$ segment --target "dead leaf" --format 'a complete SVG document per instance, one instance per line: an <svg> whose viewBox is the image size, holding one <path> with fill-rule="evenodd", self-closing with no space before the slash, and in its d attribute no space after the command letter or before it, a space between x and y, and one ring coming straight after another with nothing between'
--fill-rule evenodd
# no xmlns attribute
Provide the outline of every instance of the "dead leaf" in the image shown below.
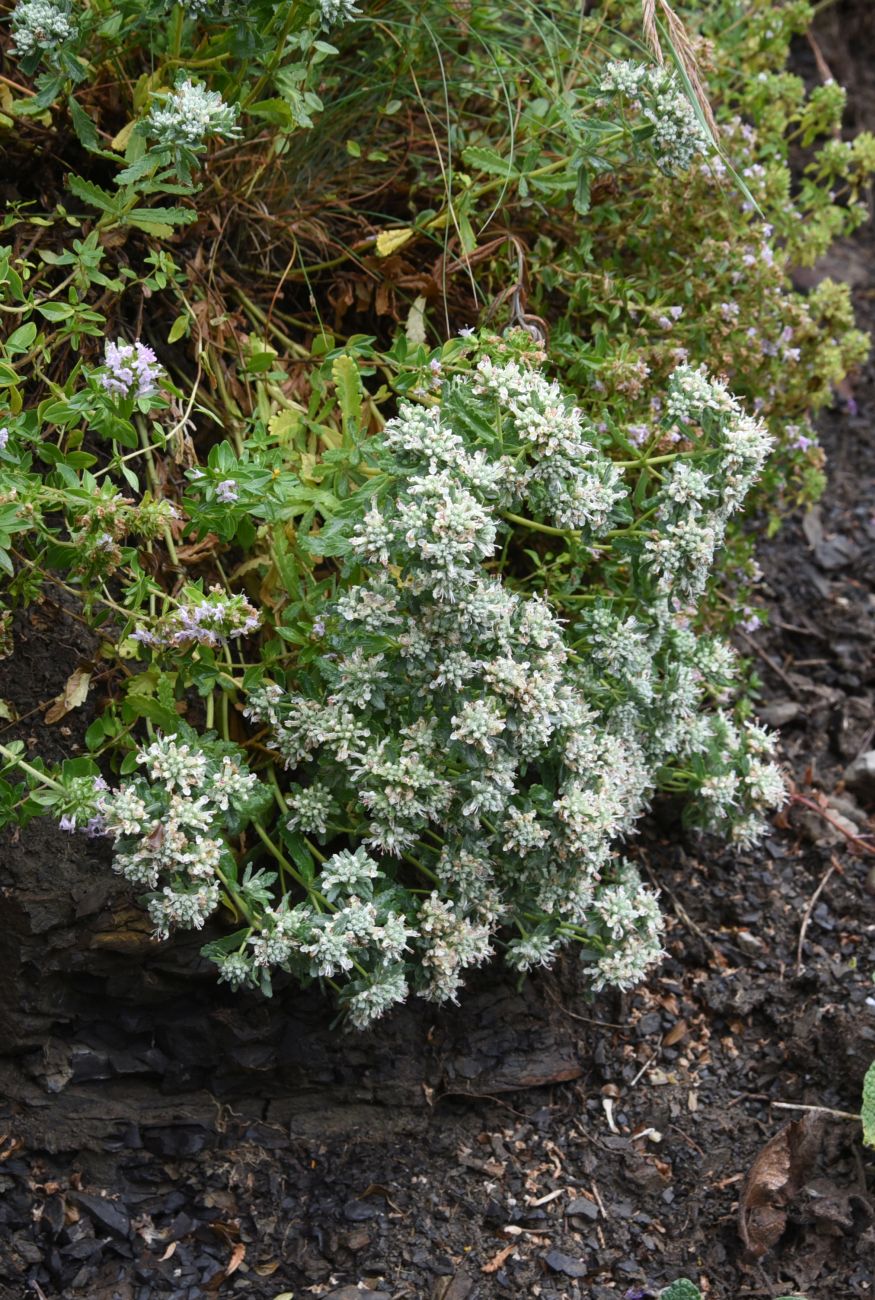
<svg viewBox="0 0 875 1300"><path fill-rule="evenodd" d="M402 247L412 238L414 231L410 228L403 227L379 232L376 241L376 249L378 257L387 257Z"/></svg>
<svg viewBox="0 0 875 1300"><path fill-rule="evenodd" d="M163 1262L172 1257L176 1250L178 1243L177 1241L172 1241L167 1247L165 1251L160 1258L159 1262Z"/></svg>
<svg viewBox="0 0 875 1300"><path fill-rule="evenodd" d="M53 702L46 712L44 720L49 725L56 723L70 711L82 705L87 697L91 676L90 671L80 667L75 670L67 680L63 691Z"/></svg>
<svg viewBox="0 0 875 1300"><path fill-rule="evenodd" d="M497 1253L492 1259L482 1266L481 1271L485 1274L493 1274L499 1270L516 1248L516 1243L512 1242Z"/></svg>
<svg viewBox="0 0 875 1300"><path fill-rule="evenodd" d="M688 1031L688 1027L685 1019L680 1019L668 1030L663 1039L663 1046L670 1047L684 1038Z"/></svg>
<svg viewBox="0 0 875 1300"><path fill-rule="evenodd" d="M802 1119L789 1122L766 1145L753 1162L739 1201L739 1234L750 1255L759 1260L779 1241L787 1225L787 1208L797 1197L808 1176L820 1147L823 1125L822 1116L807 1114Z"/></svg>
<svg viewBox="0 0 875 1300"><path fill-rule="evenodd" d="M414 301L410 309L406 324L406 335L408 342L414 345L424 345L427 340L427 336L425 324L425 310L427 306L427 299L420 294Z"/></svg>
<svg viewBox="0 0 875 1300"><path fill-rule="evenodd" d="M246 1247L244 1243L238 1242L233 1248L230 1261L225 1271L225 1277L227 1278L239 1268L245 1257L246 1251Z"/></svg>

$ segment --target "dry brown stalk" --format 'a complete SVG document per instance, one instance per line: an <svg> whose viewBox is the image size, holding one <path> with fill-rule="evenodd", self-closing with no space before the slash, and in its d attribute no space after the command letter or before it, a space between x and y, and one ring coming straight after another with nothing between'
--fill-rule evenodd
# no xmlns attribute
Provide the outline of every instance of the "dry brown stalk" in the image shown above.
<svg viewBox="0 0 875 1300"><path fill-rule="evenodd" d="M715 141L719 142L718 127L712 111L706 90L702 81L695 52L685 27L666 0L642 0L642 22L645 39L657 62L664 66L665 59L659 35L657 20L658 13L662 17L677 57L688 78Z"/></svg>

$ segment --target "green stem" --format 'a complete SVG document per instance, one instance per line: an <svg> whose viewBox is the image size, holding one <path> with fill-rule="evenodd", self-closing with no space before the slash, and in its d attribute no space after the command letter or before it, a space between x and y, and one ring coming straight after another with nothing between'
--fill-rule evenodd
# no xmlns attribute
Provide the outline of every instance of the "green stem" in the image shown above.
<svg viewBox="0 0 875 1300"><path fill-rule="evenodd" d="M4 745L0 744L0 755L4 756L9 762L34 778L40 783L65 794L67 789L62 784L33 766L23 759L19 757L11 750Z"/></svg>
<svg viewBox="0 0 875 1300"><path fill-rule="evenodd" d="M159 488L152 447L142 418L137 417L135 421L138 429L143 450L146 457L147 476L153 496L156 501L160 499L159 494ZM179 566L178 557L174 540L169 526L166 522L163 526L163 536L171 561L175 567Z"/></svg>
<svg viewBox="0 0 875 1300"><path fill-rule="evenodd" d="M338 909L325 898L282 853L263 828L258 822L253 822L254 829L270 853L282 868L315 900L324 907L332 912ZM317 852L318 856L324 862L324 857ZM312 846L308 843L308 847L313 851Z"/></svg>
<svg viewBox="0 0 875 1300"><path fill-rule="evenodd" d="M566 530L533 521L510 512L501 512L501 517L505 520L525 528L551 536L576 539L580 537L580 532L576 530Z"/></svg>
<svg viewBox="0 0 875 1300"><path fill-rule="evenodd" d="M232 900L235 907L253 928L260 928L254 913L245 901L236 886L232 883L221 869L216 867L215 872L225 890Z"/></svg>

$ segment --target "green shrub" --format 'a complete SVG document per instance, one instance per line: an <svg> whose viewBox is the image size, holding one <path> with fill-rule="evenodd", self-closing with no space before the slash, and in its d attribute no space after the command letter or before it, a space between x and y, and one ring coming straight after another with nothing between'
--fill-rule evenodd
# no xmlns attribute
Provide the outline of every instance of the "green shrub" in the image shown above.
<svg viewBox="0 0 875 1300"><path fill-rule="evenodd" d="M633 984L661 951L657 901L619 851L653 796L683 795L689 824L747 845L784 796L769 737L754 723L725 630L739 617L751 625L744 502L779 513L817 491L822 462L809 417L864 351L844 287L825 281L806 297L790 288L788 267L816 257L862 218L858 195L875 162L872 138L834 139L844 100L836 86L811 93L782 71L789 37L807 21L807 6L754 4L754 22L739 25L734 0L712 7L698 49L722 125L718 149L681 73L641 61L635 5L493 5L302 3L77 5L21 0L10 16L18 90L2 102L8 151L18 159L21 195L2 222L0 308L11 325L0 357L0 562L7 603L0 632L11 650L12 612L59 589L99 640L102 709L83 737L87 751L52 769L18 743L1 747L0 818L20 823L48 811L68 830L113 836L115 868L140 891L160 936L226 911L237 926L205 947L227 981L269 989L276 970L333 984L353 1024L364 1025L410 991L441 1001L494 952L524 971L575 943L596 987ZM55 721L80 706L97 680L79 668L51 710ZM794 184L787 159L797 143L808 159ZM37 189L28 163L47 156Z"/></svg>

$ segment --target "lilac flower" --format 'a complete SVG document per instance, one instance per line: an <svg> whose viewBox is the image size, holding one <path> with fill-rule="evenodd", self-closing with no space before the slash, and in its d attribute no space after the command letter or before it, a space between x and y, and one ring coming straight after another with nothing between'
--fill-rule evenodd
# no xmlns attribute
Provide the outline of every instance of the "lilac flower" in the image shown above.
<svg viewBox="0 0 875 1300"><path fill-rule="evenodd" d="M99 382L109 394L124 398L142 398L156 393L162 372L154 352L151 348L137 341L132 344L119 341L118 343L106 342L104 362L108 373L99 376Z"/></svg>
<svg viewBox="0 0 875 1300"><path fill-rule="evenodd" d="M89 819L84 829L85 833L88 838L95 838L103 836L109 833L107 827L106 818L102 815L98 814Z"/></svg>
<svg viewBox="0 0 875 1300"><path fill-rule="evenodd" d="M743 611L744 617L739 625L742 630L749 634L754 632L761 626L762 620L757 612L746 607Z"/></svg>
<svg viewBox="0 0 875 1300"><path fill-rule="evenodd" d="M651 432L649 426L642 424L634 424L627 427L627 434L630 441L637 446L641 446L648 438Z"/></svg>
<svg viewBox="0 0 875 1300"><path fill-rule="evenodd" d="M3 426L0 430L0 451L5 450L9 437L9 429Z"/></svg>
<svg viewBox="0 0 875 1300"><path fill-rule="evenodd" d="M458 332L459 337L466 339L473 337L476 332L474 328L466 326L459 329Z"/></svg>
<svg viewBox="0 0 875 1300"><path fill-rule="evenodd" d="M76 828L76 820L75 815L67 814L63 814L59 820L59 829L66 832L71 833L75 832Z"/></svg>
<svg viewBox="0 0 875 1300"><path fill-rule="evenodd" d="M809 438L803 434L799 434L795 441L792 443L792 448L802 451L806 451L815 444L814 440Z"/></svg>
<svg viewBox="0 0 875 1300"><path fill-rule="evenodd" d="M218 501L228 504L235 502L239 499L238 485L234 479L227 479L218 484L216 490L216 497Z"/></svg>

